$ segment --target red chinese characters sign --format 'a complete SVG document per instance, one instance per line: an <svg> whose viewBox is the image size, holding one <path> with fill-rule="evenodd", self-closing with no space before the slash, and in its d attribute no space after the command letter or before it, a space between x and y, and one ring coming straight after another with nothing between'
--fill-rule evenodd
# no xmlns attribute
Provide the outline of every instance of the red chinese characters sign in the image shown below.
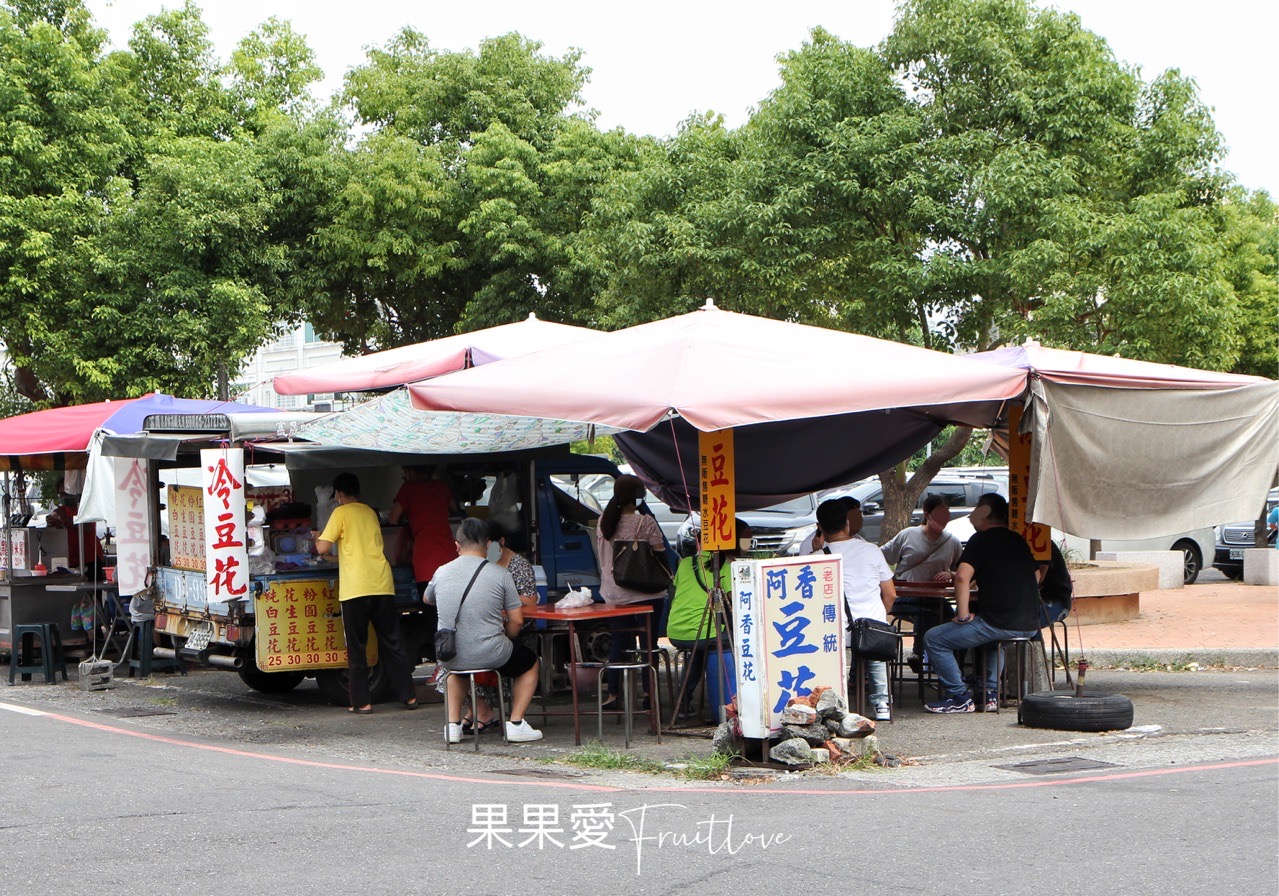
<svg viewBox="0 0 1279 896"><path fill-rule="evenodd" d="M1021 533L1029 545L1036 559L1047 561L1050 557L1050 527L1029 521L1028 516L1032 435L1018 433L1023 407L1015 404L1010 406L1009 427L1009 528Z"/></svg>
<svg viewBox="0 0 1279 896"><path fill-rule="evenodd" d="M148 569L151 563L152 523L150 511L151 501L146 461L134 458L116 458L114 463L115 471L115 494L117 537L117 582L121 595L134 595L144 588Z"/></svg>
<svg viewBox="0 0 1279 896"><path fill-rule="evenodd" d="M347 654L343 627L339 611L337 582L331 580L291 579L272 581L254 600L256 662L259 668L267 672L335 668L347 668ZM369 639L369 662L376 663L375 640Z"/></svg>
<svg viewBox="0 0 1279 896"><path fill-rule="evenodd" d="M245 495L244 454L242 449L208 449L200 451L203 473L204 532L206 565L207 598L210 603L221 603L248 596L249 582L245 509Z"/></svg>
<svg viewBox="0 0 1279 896"><path fill-rule="evenodd" d="M699 483L701 503L701 537L704 550L727 550L736 548L735 515L734 452L732 429L712 432L699 432Z"/></svg>

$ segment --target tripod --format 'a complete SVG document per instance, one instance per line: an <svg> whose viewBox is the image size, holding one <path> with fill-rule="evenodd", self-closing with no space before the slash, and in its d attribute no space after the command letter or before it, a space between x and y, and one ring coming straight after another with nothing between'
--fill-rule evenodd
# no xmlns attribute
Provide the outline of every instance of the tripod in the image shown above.
<svg viewBox="0 0 1279 896"><path fill-rule="evenodd" d="M717 658L718 692L721 704L716 710L717 719L721 722L726 718L723 702L728 693L727 680L728 674L724 660L724 638L730 632L729 617L721 576L723 559L719 551L711 555L710 567L712 584L709 588L703 578L698 557L692 558L694 576L707 596L696 631L698 635L705 633L712 635ZM679 691L672 712L670 727L675 725L684 706L695 658L698 651L705 650L709 660L710 647L704 645L706 640L698 638L689 650L689 660L684 664L679 683Z"/></svg>

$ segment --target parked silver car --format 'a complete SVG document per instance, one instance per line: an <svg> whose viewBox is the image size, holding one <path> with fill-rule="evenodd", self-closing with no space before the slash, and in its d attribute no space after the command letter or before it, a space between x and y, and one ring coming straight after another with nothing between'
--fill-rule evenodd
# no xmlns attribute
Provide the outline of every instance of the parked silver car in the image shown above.
<svg viewBox="0 0 1279 896"><path fill-rule="evenodd" d="M1231 579L1237 580L1243 577L1243 551L1255 546L1254 521L1250 520L1226 524L1216 527L1215 534L1214 567ZM1266 510L1267 515L1279 502L1279 488L1270 490L1267 497ZM1275 533L1271 531L1266 534L1270 544L1274 545Z"/></svg>

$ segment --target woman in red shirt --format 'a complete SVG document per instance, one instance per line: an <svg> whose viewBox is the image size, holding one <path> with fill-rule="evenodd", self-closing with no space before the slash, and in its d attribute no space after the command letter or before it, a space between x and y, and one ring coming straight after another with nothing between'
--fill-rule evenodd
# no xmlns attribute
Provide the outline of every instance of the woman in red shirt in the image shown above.
<svg viewBox="0 0 1279 896"><path fill-rule="evenodd" d="M437 568L459 556L448 516L455 506L451 491L445 482L433 478L431 466L410 466L404 468L404 482L395 497L389 512L389 522L396 526L405 517L413 539L412 564L419 597L423 596ZM438 618L434 605L424 604L424 619L427 630L425 649L430 659L434 661L434 639L438 626Z"/></svg>

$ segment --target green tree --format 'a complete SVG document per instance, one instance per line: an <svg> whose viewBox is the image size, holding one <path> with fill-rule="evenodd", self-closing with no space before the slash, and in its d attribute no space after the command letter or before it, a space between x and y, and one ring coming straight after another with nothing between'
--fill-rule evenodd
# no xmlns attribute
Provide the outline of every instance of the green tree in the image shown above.
<svg viewBox="0 0 1279 896"><path fill-rule="evenodd" d="M85 320L73 313L78 243L93 234L105 215L104 197L130 145L127 130L114 112L121 89L110 67L103 65L103 33L94 27L82 2L27 2L15 0L0 5L0 294L6 313L0 317L0 337L14 365L14 387L20 395L34 402L61 402L69 392L46 374L46 364L69 355L75 331Z"/></svg>
<svg viewBox="0 0 1279 896"><path fill-rule="evenodd" d="M540 44L515 34L483 41L477 52L434 51L422 34L406 28L384 48L370 51L367 64L348 73L344 94L358 126L371 130L346 159L347 181L324 210L324 222L316 231L317 258L328 278L306 310L319 332L342 341L350 351L369 351L450 334L459 329L513 321L534 311L555 320L580 320L592 314L592 273L576 249L578 229L599 185L634 155L634 141L619 133L600 134L586 113L575 113L588 72L574 50L559 58L542 55Z"/></svg>

